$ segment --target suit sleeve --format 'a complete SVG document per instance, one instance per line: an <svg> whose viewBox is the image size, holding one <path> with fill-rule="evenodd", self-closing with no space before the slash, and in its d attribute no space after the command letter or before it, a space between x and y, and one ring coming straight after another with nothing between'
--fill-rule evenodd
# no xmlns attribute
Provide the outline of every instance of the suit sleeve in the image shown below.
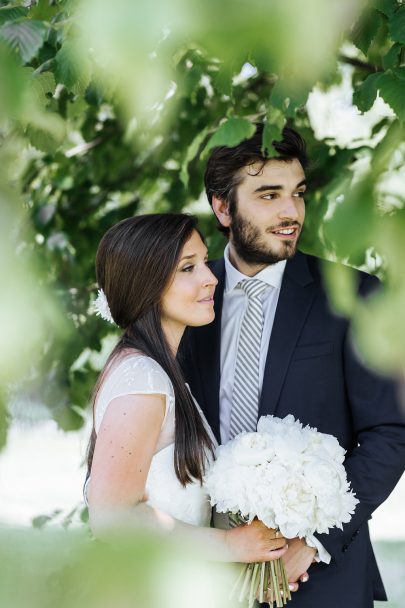
<svg viewBox="0 0 405 608"><path fill-rule="evenodd" d="M336 563L340 561L357 535L362 525L370 519L375 509L385 501L399 480L405 468L405 418L403 406L400 402L399 388L395 382L379 375L366 368L355 351L349 334L347 334L344 347L344 369L347 394L354 431L358 443L348 456L345 463L348 478L359 501L352 519L341 530L334 528L328 534L316 535ZM367 293L373 290L378 282L374 277L367 276L363 281L361 291Z"/></svg>

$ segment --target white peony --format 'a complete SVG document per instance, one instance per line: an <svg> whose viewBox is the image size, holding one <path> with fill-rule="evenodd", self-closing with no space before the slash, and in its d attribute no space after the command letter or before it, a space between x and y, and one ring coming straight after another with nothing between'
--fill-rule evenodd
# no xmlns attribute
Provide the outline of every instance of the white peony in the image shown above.
<svg viewBox="0 0 405 608"><path fill-rule="evenodd" d="M284 434L289 427L296 428L300 430L303 427L299 420L295 420L294 416L290 414L283 419L272 415L262 416L259 420L257 426L257 431L261 433L268 433L271 435L275 435L279 433Z"/></svg>
<svg viewBox="0 0 405 608"><path fill-rule="evenodd" d="M240 465L257 465L262 464L270 460L274 455L274 444L268 434L256 432L251 432L247 433L243 433L236 437L232 444L233 457L235 462Z"/></svg>
<svg viewBox="0 0 405 608"><path fill-rule="evenodd" d="M227 444L218 448L216 460L205 477L205 486L210 496L212 506L216 506L217 511L238 514L251 521L256 517L270 527L278 527L287 538L308 536L315 532L322 533L335 526L340 527L350 519L358 502L349 486L343 463L345 452L334 436L321 433L308 426L304 426L290 414L283 419L272 416L261 417L258 423L258 432L242 433Z"/></svg>

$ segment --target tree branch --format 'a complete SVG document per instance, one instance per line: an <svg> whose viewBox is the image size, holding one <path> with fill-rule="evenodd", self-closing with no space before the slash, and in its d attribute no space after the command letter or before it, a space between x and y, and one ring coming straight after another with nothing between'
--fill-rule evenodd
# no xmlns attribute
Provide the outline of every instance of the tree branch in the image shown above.
<svg viewBox="0 0 405 608"><path fill-rule="evenodd" d="M381 69L374 65L355 58L349 57L339 53L338 60L353 66L360 69L367 71L371 73L375 73L381 71Z"/></svg>

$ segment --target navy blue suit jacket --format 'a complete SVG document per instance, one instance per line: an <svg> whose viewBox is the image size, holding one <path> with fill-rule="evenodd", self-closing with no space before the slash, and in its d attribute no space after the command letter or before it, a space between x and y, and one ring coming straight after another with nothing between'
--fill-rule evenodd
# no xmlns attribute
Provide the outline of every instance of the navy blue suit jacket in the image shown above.
<svg viewBox="0 0 405 608"><path fill-rule="evenodd" d="M374 510L387 498L402 474L405 464L405 424L395 383L367 369L356 354L350 339L350 325L347 319L337 315L331 310L322 281L318 259L298 252L286 265L268 350L258 416L272 414L282 417L291 414L322 432L333 434L347 451L346 469L359 503L351 520L342 530L334 529L318 538L332 556L331 564L314 564L310 569L310 579L293 595L292 608L371 608L374 599L385 600L386 596L369 537L368 522ZM186 377L215 434L220 442L219 411L221 314L226 267L222 258L212 263L211 268L219 281L215 296L215 321L208 326L187 329L179 352ZM358 272L359 292L364 297L378 285L377 278Z"/></svg>

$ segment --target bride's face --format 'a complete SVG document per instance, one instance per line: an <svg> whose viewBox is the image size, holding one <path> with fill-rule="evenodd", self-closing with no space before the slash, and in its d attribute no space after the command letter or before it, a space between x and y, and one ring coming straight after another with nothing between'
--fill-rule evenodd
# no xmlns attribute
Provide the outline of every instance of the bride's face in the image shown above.
<svg viewBox="0 0 405 608"><path fill-rule="evenodd" d="M214 318L213 298L216 285L218 281L207 266L207 249L198 233L194 231L184 246L172 281L162 298L162 324L165 329L171 332L184 331L185 326L200 326L212 322Z"/></svg>

